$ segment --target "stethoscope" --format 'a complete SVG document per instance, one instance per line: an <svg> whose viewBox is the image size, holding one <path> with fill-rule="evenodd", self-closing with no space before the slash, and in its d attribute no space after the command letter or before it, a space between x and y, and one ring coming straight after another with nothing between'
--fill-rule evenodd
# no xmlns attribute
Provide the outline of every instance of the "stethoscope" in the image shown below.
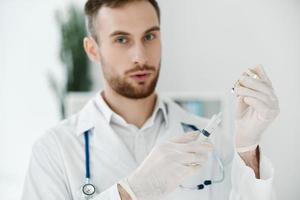
<svg viewBox="0 0 300 200"><path fill-rule="evenodd" d="M96 190L95 186L91 183L90 164L89 140L89 136L90 130L88 130L84 132L85 153L85 183L82 187L81 189L84 196L88 198L95 194ZM181 185L180 184L180 188L184 189L193 190L201 190L205 188L205 187L214 183L219 183L223 181L224 179L224 168L222 163L218 156L214 153L213 155L217 161L221 171L222 172L220 178L213 180L212 179L203 181L204 182L193 187L189 187ZM211 134L205 130L207 129L205 129L199 130L196 126L188 124L182 123L181 124L185 129L187 128L194 131L199 131L206 137L207 137Z"/></svg>
<svg viewBox="0 0 300 200"><path fill-rule="evenodd" d="M91 183L90 164L90 160L89 143L89 134L90 130L88 130L84 132L84 136L85 150L85 184L82 186L81 191L82 189L82 194L86 197L91 197L94 193L95 195L96 190L95 186Z"/></svg>

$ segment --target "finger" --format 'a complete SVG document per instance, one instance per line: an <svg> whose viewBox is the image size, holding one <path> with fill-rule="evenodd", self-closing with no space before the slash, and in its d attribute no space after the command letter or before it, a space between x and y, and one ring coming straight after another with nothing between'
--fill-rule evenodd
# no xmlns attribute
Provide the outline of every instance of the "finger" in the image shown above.
<svg viewBox="0 0 300 200"><path fill-rule="evenodd" d="M268 109L268 106L266 104L259 100L253 97L244 97L244 99L243 99L245 103L254 108L256 111L263 112Z"/></svg>
<svg viewBox="0 0 300 200"><path fill-rule="evenodd" d="M266 95L264 93L253 90L242 86L240 86L236 88L235 93L237 95L244 97L253 97L260 100L261 101L267 104L270 104L271 103L270 98Z"/></svg>
<svg viewBox="0 0 300 200"><path fill-rule="evenodd" d="M236 116L237 118L241 118L242 117L249 106L250 105L246 104L243 100L243 97L239 96L237 100L236 109Z"/></svg>
<svg viewBox="0 0 300 200"><path fill-rule="evenodd" d="M256 73L260 78L262 80L266 81L268 84L269 85L272 87L272 83L264 69L262 65L260 64L259 64L255 66L251 69L256 72Z"/></svg>
<svg viewBox="0 0 300 200"><path fill-rule="evenodd" d="M212 151L213 147L213 144L209 142L196 141L192 141L194 142L180 144L175 142L173 148L177 149L179 151L187 153L197 153L208 152Z"/></svg>
<svg viewBox="0 0 300 200"><path fill-rule="evenodd" d="M193 175L198 172L200 171L203 166L203 164L192 165L190 164L181 164L181 166L183 169L184 173L184 177L187 177Z"/></svg>
<svg viewBox="0 0 300 200"><path fill-rule="evenodd" d="M245 75L249 76L255 79L260 79L260 78L253 70L249 68L245 73Z"/></svg>
<svg viewBox="0 0 300 200"><path fill-rule="evenodd" d="M177 136L173 137L168 141L175 143L186 143L196 140L198 138L199 132L190 132L188 133Z"/></svg>
<svg viewBox="0 0 300 200"><path fill-rule="evenodd" d="M239 81L241 85L242 86L258 91L263 92L265 94L272 96L274 96L274 92L272 88L264 81L247 76L242 76L242 77Z"/></svg>
<svg viewBox="0 0 300 200"><path fill-rule="evenodd" d="M181 164L186 165L201 165L205 164L206 160L207 162L208 157L208 153L203 153L199 154L195 153L183 153L180 155L180 159L179 159Z"/></svg>
<svg viewBox="0 0 300 200"><path fill-rule="evenodd" d="M266 121L273 120L279 113L279 108L277 104L272 106L264 104L264 103L254 98L250 97L245 97L244 99L245 103L246 103L251 106L256 110L259 111L258 114L258 119L263 120L261 121Z"/></svg>

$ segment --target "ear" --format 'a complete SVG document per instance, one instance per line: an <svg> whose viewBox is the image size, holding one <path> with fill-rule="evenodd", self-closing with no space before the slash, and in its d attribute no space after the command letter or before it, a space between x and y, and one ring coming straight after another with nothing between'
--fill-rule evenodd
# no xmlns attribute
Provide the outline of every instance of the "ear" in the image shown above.
<svg viewBox="0 0 300 200"><path fill-rule="evenodd" d="M83 43L84 49L89 58L93 61L97 63L101 62L100 61L100 56L98 48L98 45L95 40L91 37L85 37L83 41Z"/></svg>

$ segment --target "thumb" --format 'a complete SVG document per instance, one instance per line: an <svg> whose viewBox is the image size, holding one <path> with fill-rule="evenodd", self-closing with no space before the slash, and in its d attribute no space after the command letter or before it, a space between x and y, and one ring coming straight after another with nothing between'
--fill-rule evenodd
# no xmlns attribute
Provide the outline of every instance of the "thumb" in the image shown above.
<svg viewBox="0 0 300 200"><path fill-rule="evenodd" d="M174 137L170 139L170 142L179 143L186 143L196 140L198 138L199 132L197 131L190 131L192 132L188 132L188 133L177 136Z"/></svg>
<svg viewBox="0 0 300 200"><path fill-rule="evenodd" d="M245 110L250 106L244 102L244 97L240 96L237 98L236 111L236 116L237 118L241 118L244 114Z"/></svg>

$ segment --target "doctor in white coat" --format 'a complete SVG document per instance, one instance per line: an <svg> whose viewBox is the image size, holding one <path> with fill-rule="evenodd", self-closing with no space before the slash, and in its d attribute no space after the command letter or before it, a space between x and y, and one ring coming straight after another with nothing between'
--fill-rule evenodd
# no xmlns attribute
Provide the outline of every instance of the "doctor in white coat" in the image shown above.
<svg viewBox="0 0 300 200"><path fill-rule="evenodd" d="M272 183L274 171L271 162L263 154L259 146L262 134L279 113L278 102L273 90L271 82L260 65L248 70L238 80L233 89L237 97L237 102L234 133L222 133L218 131L211 136L210 141L199 140L199 132L184 132L181 122L203 129L208 121L188 113L170 100L163 98L154 91L159 75L161 59L160 13L156 0L88 0L85 6L89 36L84 39L84 47L89 58L100 65L104 76L104 88L91 99L80 112L63 121L49 130L35 143L22 194L22 200L76 200L83 199L106 200L155 200L160 199L221 200L274 200ZM216 180L222 177L219 183L203 184L206 180ZM221 168L217 158L222 162ZM186 189L195 185L194 189Z"/></svg>

